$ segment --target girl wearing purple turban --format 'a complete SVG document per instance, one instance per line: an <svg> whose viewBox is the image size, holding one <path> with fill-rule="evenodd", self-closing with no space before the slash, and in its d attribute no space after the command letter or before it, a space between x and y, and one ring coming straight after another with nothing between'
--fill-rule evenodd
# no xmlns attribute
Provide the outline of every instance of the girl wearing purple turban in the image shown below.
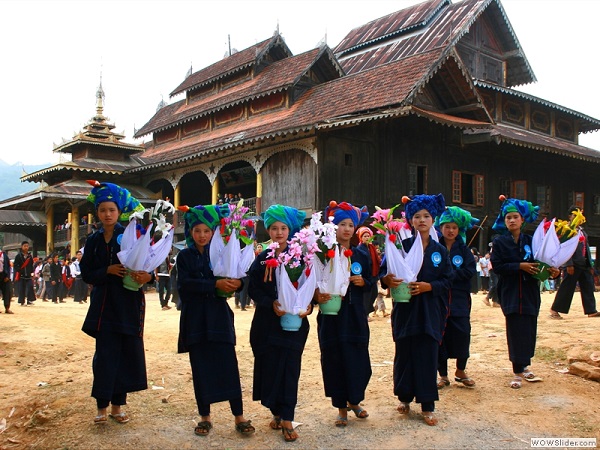
<svg viewBox="0 0 600 450"><path fill-rule="evenodd" d="M409 252L415 242L417 232L419 233L423 249L423 262L416 281L408 283L412 296L409 302L403 303L394 302L392 313L392 329L395 346L394 371L394 394L398 397L400 404L397 409L403 415L408 414L412 400L421 403L422 417L427 425L436 425L438 421L434 414L435 401L439 399L437 385L438 352L442 337L448 309L448 293L452 280L452 270L447 250L443 245L430 238L430 230L434 222L434 218L444 212L445 204L442 194L436 195L417 195L410 198L404 196L406 218L414 229L413 237L403 240L402 245L405 252ZM399 286L402 280L387 271L387 265L384 261L380 272L383 288Z"/></svg>
<svg viewBox="0 0 600 450"><path fill-rule="evenodd" d="M302 355L310 327L306 316L311 313L311 308L302 316L302 325L298 331L286 331L282 329L279 317L285 314L279 302L276 284L276 274L274 268L275 259L266 257L271 250L265 250L257 256L249 270L249 288L248 293L255 303L255 310L250 331L250 342L254 356L253 400L259 401L272 412L273 418L270 423L270 428L282 431L285 441L292 442L299 437L292 424L297 400ZM306 213L292 207L281 205L272 205L263 214L264 223L271 240L279 245L275 252L276 256L286 251L288 239L301 228Z"/></svg>
<svg viewBox="0 0 600 450"><path fill-rule="evenodd" d="M320 311L317 317L318 331L325 395L331 398L332 405L339 409L335 425L344 428L348 423L348 409L352 410L357 418L364 419L370 415L359 404L365 399L365 392L372 373L368 348L370 333L364 305L364 296L369 293L376 279L372 274L371 259L368 252L350 244L356 228L369 216L366 206L360 209L346 202L338 203L332 201L325 211L325 221L333 216L333 223L337 225L336 238L339 245L339 251L345 256L350 255L352 266L360 270L350 276L348 289L341 303L341 308L337 315L325 315ZM317 288L315 299L320 303L324 303L330 299L330 294L321 294Z"/></svg>

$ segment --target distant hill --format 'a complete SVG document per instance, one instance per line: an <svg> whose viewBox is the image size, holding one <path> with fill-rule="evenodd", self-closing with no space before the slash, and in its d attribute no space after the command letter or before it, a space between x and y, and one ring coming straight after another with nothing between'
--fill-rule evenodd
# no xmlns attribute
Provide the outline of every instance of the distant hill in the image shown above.
<svg viewBox="0 0 600 450"><path fill-rule="evenodd" d="M31 173L47 167L52 164L48 162L40 165L25 165L18 163L11 165L1 160L0 161L0 200L7 199L36 189L39 187L39 183L21 182L20 178L23 173L23 169L27 173Z"/></svg>

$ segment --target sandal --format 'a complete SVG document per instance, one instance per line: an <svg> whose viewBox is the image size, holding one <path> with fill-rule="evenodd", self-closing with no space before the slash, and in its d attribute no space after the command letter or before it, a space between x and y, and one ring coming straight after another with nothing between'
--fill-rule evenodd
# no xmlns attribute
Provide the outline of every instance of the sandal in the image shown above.
<svg viewBox="0 0 600 450"><path fill-rule="evenodd" d="M450 382L448 378L446 377L442 377L438 380L437 384L437 388L440 389L441 389L450 385Z"/></svg>
<svg viewBox="0 0 600 450"><path fill-rule="evenodd" d="M367 411L361 407L359 405L357 408L353 408L349 406L348 409L352 411L355 415L357 418L362 419L367 418L369 415Z"/></svg>
<svg viewBox="0 0 600 450"><path fill-rule="evenodd" d="M212 428L212 423L208 421L202 421L198 423L198 424L194 429L194 433L199 436L207 436Z"/></svg>
<svg viewBox="0 0 600 450"><path fill-rule="evenodd" d="M255 427L251 425L251 420L247 420L249 421L240 422L235 424L235 429L243 435L247 435L251 434L255 432Z"/></svg>
<svg viewBox="0 0 600 450"><path fill-rule="evenodd" d="M107 422L107 415L105 414L100 414L94 417L94 424L102 424Z"/></svg>
<svg viewBox="0 0 600 450"><path fill-rule="evenodd" d="M422 412L422 415L425 423L430 426L434 426L438 424L438 419L435 417L433 412Z"/></svg>
<svg viewBox="0 0 600 450"><path fill-rule="evenodd" d="M523 372L522 376L526 381L531 382L543 381L542 378L541 378L537 376L532 372L528 370L527 370Z"/></svg>
<svg viewBox="0 0 600 450"><path fill-rule="evenodd" d="M597 312L589 314L588 315L589 318L600 317L600 312Z"/></svg>
<svg viewBox="0 0 600 450"><path fill-rule="evenodd" d="M288 442L294 442L298 437L297 433L295 432L294 428L287 428L282 426L281 430L285 441Z"/></svg>
<svg viewBox="0 0 600 450"><path fill-rule="evenodd" d="M522 377L518 376L514 376L513 380L510 383L510 387L513 389L520 389L522 385Z"/></svg>
<svg viewBox="0 0 600 450"><path fill-rule="evenodd" d="M559 313L553 312L549 314L549 318L552 319L558 320L562 320L563 318Z"/></svg>
<svg viewBox="0 0 600 450"><path fill-rule="evenodd" d="M130 419L127 414L128 413L122 412L121 413L115 414L109 414L109 417L118 423L123 424L124 424L130 421Z"/></svg>
<svg viewBox="0 0 600 450"><path fill-rule="evenodd" d="M401 402L397 409L398 412L403 415L407 415L410 411L410 403L406 402Z"/></svg>
<svg viewBox="0 0 600 450"><path fill-rule="evenodd" d="M281 425L282 420L281 417L279 417L273 416L272 420L269 425L271 429L276 430L282 429L282 423Z"/></svg>
<svg viewBox="0 0 600 450"><path fill-rule="evenodd" d="M455 376L455 381L462 384L467 387L474 387L476 382L469 377L464 378L456 377Z"/></svg>
<svg viewBox="0 0 600 450"><path fill-rule="evenodd" d="M347 417L342 417L339 415L338 415L336 420L335 421L335 426L338 427L346 427L348 423L348 421Z"/></svg>

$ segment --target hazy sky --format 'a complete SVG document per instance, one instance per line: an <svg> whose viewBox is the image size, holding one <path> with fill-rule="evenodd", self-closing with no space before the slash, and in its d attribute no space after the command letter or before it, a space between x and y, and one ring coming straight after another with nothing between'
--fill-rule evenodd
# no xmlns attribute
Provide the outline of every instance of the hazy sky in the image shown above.
<svg viewBox="0 0 600 450"><path fill-rule="evenodd" d="M161 98L170 103L169 93L181 83L190 67L197 71L221 59L226 53L229 34L232 47L241 50L270 37L278 26L291 52L298 54L313 49L326 35L328 45L333 48L354 27L420 2L416 0L187 0L70 0L0 0L0 41L2 45L0 128L3 140L0 144L0 159L8 163L42 164L58 162L58 155L53 153L53 145L69 139L84 126L95 113L95 94L102 72L102 83L106 96L104 113L116 126L115 131L125 133L127 142L133 142L133 130L142 126L152 117ZM600 41L598 21L600 10L600 0L502 0L502 5L539 82L518 89L593 117L600 119L600 96L597 92L597 46ZM600 150L600 131L580 137L580 144Z"/></svg>

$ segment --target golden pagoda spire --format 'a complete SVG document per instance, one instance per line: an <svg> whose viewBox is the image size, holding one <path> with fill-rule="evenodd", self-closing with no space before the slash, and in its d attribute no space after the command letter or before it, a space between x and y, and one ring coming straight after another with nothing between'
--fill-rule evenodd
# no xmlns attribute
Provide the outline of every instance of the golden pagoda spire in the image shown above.
<svg viewBox="0 0 600 450"><path fill-rule="evenodd" d="M102 86L102 72L100 75L100 83L96 93L96 115L99 117L103 117L103 103L105 96Z"/></svg>

